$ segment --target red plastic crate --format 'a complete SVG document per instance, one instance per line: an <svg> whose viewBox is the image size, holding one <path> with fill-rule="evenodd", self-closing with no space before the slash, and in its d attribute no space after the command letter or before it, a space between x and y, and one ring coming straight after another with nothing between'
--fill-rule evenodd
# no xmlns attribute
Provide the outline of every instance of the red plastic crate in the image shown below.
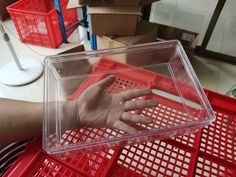
<svg viewBox="0 0 236 177"><path fill-rule="evenodd" d="M216 121L208 126L193 134L165 140L150 142L117 148L112 148L69 158L59 158L53 155L49 155L42 150L41 145L42 143L39 139L29 143L26 150L23 154L8 171L5 176L41 176L72 177L139 177L172 176L184 176L188 177L195 176L199 177L207 176L216 177L221 176L236 177L236 100L211 91L204 90L216 114ZM103 131L99 132L84 129L81 135L84 138L89 138L90 135L101 135ZM167 89L172 90L171 82L167 87L165 77L158 78L160 89L163 85ZM90 77L85 83L73 96L79 95L81 90L86 89L88 81L94 83ZM73 134L67 134L63 138L73 140ZM100 67L96 67L94 72L98 72L106 68ZM190 93L189 97L195 99ZM85 133L87 130L90 134Z"/></svg>
<svg viewBox="0 0 236 177"><path fill-rule="evenodd" d="M55 9L54 4L52 0L20 0L7 8L8 11L15 26L21 41L25 43L46 47L55 48L62 44L63 40L61 34L60 26L59 23L57 10ZM68 0L61 0L61 4L64 21L65 27L68 27L77 21L77 14L76 9L66 9ZM75 28L67 31L67 37L71 34Z"/></svg>
<svg viewBox="0 0 236 177"><path fill-rule="evenodd" d="M46 154L41 148L41 141L35 140L28 144L25 152L16 162L4 176L41 176L74 177L100 177L104 176L111 177L119 177L176 176L184 176L188 177L195 176L208 176L215 177L236 176L236 138L235 134L236 116L236 100L219 94L214 92L205 90L206 93L216 113L216 121L210 125L204 128L197 133L166 140L145 143L131 146L127 146L123 148L115 148L88 154L71 158L59 158Z"/></svg>
<svg viewBox="0 0 236 177"><path fill-rule="evenodd" d="M106 149L110 147L120 147L129 144L141 143L158 139L164 139L192 132L197 130L203 126L201 125L192 123L195 119L200 120L205 118L205 113L195 108L189 106L188 109L189 113L192 117L192 119L189 118L184 106L179 102L160 95L161 94L153 94L150 96L146 96L139 99L148 99L155 100L160 104L153 108L148 108L141 110L135 110L135 114L151 117L153 121L151 124L131 124L138 130L144 130L163 129L166 130L158 134L151 134L134 138L130 138L127 140L122 140L114 142L99 143L95 146L88 148L90 140L102 140L108 137L117 137L125 133L116 129L104 128L99 129L93 128L83 128L76 130L69 130L62 134L62 138L60 141L61 146L80 144L86 145L77 150L70 150L69 152L63 153L59 152L59 156L66 155L79 155L96 150ZM133 67L130 65L124 64L105 58L101 58L97 64L93 68L93 74L87 77L85 81L82 83L74 94L69 97L69 99L78 99L82 92L92 84L97 82L107 76L107 75L103 73L108 73L114 75L116 79L112 85L106 89L106 92L113 94L139 88L145 88L156 89L170 93L179 96L179 94L173 81L170 77L152 72L141 68ZM191 89L189 85L185 83L179 83L181 86L183 95L190 100L197 101L198 99ZM55 141L54 135L44 141L44 149L49 149L49 153ZM168 130L168 128L176 127L173 129ZM191 123L192 127L186 125ZM181 123L183 126L179 127Z"/></svg>

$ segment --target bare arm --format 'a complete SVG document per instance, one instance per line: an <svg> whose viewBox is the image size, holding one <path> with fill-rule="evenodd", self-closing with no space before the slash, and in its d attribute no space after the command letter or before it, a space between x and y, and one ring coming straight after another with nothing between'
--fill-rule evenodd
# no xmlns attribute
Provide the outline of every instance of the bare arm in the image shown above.
<svg viewBox="0 0 236 177"><path fill-rule="evenodd" d="M42 128L43 109L43 105L42 103L30 102L15 100L0 98L0 145L10 143L18 140L22 140L31 138L37 136L41 136Z"/></svg>
<svg viewBox="0 0 236 177"><path fill-rule="evenodd" d="M138 131L125 122L139 123L143 123L147 124L152 122L152 118L131 114L130 111L150 107L154 107L158 105L158 103L152 100L138 100L137 98L148 95L152 93L150 89L140 89L132 90L116 94L109 94L105 92L105 89L115 82L115 77L111 76L104 79L95 84L91 85L80 97L79 99L72 101L67 101L63 102L63 107L62 109L64 112L62 125L65 125L65 130L86 127L90 127L99 128L106 127L118 129L128 133L135 133ZM30 102L0 98L0 145L10 143L16 141L23 140L42 135L43 103ZM132 101L133 99L137 99L136 101Z"/></svg>

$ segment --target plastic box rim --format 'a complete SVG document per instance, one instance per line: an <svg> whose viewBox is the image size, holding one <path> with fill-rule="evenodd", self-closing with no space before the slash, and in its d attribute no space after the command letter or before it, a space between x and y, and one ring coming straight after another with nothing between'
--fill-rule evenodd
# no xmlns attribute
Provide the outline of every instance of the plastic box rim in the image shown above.
<svg viewBox="0 0 236 177"><path fill-rule="evenodd" d="M201 94L201 98L204 98L204 102L202 99L201 102L203 103L205 111L206 111L209 119L205 119L200 121L195 121L186 124L182 125L178 125L178 129L183 128L200 127L205 126L213 122L216 117L212 108L210 104L202 87L198 87L195 85L201 85L195 73L181 44L178 40L171 40L169 41L165 41L148 43L129 46L124 46L110 49L106 49L94 51L76 52L78 53L67 54L55 55L46 57L44 61L45 65L45 75L44 84L46 84L46 76L47 70L46 63L50 61L55 62L58 60L62 61L66 61L83 60L95 55L110 55L120 53L125 50L132 51L138 50L138 48L148 47L154 45L162 45L164 46L169 45L173 45L177 48L179 48L179 52L185 57L180 57L181 61L185 62L191 71L191 76L193 73L193 78L190 79L194 84L194 88L198 91L197 95ZM76 148L77 150L81 149L85 147L92 147L96 146L99 141L99 145L107 144L119 141L124 141L130 139L135 139L141 136L138 134L132 134L114 138L110 139L99 140L94 142L86 142L82 144L73 144L62 147L58 147L56 150L51 150L47 149L46 142L46 136L47 129L43 122L43 148L47 153L52 154L57 154L66 152ZM167 130L169 131L176 128L176 126L171 127L163 129L151 130L144 132L140 133L145 136L145 135L149 135L154 133L156 134L160 134ZM48 88L44 87L44 102L47 103L46 99L47 89ZM44 112L47 108L44 103ZM76 60L72 57L76 55ZM67 56L71 57L69 60ZM45 121L45 118L42 120ZM83 56L83 58L79 57Z"/></svg>

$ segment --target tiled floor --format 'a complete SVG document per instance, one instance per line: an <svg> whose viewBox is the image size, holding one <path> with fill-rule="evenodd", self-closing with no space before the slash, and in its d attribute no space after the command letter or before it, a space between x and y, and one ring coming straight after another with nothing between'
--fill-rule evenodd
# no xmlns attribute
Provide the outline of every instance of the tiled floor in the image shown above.
<svg viewBox="0 0 236 177"><path fill-rule="evenodd" d="M59 48L55 49L35 46L31 45L23 44L19 39L18 35L14 26L11 20L5 20L4 23L4 27L10 38L13 46L15 48L17 55L20 59L29 58L33 60L40 60L43 64L45 56L54 55L63 52L81 44L84 44L86 49L90 48L89 47L89 43L87 39L87 33L85 29L80 28L77 30L75 30L69 38L69 44L62 44ZM15 99L31 101L43 101L43 75L40 78L29 84L17 87L13 87L5 85L0 82L0 97L3 97ZM0 35L0 68L10 61L13 61L13 58L8 48L6 43L2 39Z"/></svg>
<svg viewBox="0 0 236 177"><path fill-rule="evenodd" d="M191 62L196 73L200 81L204 88L218 92L222 94L226 94L236 83L236 65L228 64L223 62L217 61L213 59L209 59L197 56L194 56Z"/></svg>

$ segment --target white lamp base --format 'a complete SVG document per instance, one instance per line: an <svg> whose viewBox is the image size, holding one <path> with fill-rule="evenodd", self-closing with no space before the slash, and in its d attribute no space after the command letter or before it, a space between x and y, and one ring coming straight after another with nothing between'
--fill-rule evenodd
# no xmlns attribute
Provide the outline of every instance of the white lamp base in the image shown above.
<svg viewBox="0 0 236 177"><path fill-rule="evenodd" d="M40 61L33 59L27 58L25 59L20 59L20 62L23 68L23 71L19 70L15 62L14 61L7 64L0 68L0 82L2 82L4 84L11 86L17 86L24 85L30 83L38 78L42 75L43 69L43 65Z"/></svg>

